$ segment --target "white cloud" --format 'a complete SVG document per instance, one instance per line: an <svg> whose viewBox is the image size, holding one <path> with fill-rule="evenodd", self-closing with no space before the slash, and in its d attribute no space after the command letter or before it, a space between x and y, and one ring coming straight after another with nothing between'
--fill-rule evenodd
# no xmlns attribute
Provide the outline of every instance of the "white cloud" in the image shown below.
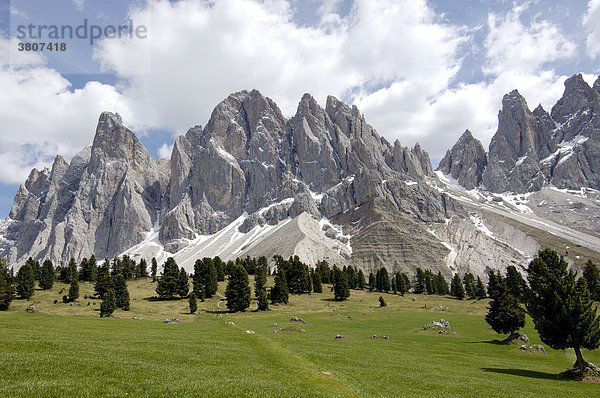
<svg viewBox="0 0 600 398"><path fill-rule="evenodd" d="M586 44L586 52L590 58L595 59L600 55L600 0L590 0L587 7L587 11L583 18L582 23L587 33Z"/></svg>
<svg viewBox="0 0 600 398"><path fill-rule="evenodd" d="M163 144L157 151L159 158L170 159L173 148L173 145L168 145L167 143L163 143Z"/></svg>
<svg viewBox="0 0 600 398"><path fill-rule="evenodd" d="M72 0L75 6L79 11L83 11L85 2L87 0Z"/></svg>

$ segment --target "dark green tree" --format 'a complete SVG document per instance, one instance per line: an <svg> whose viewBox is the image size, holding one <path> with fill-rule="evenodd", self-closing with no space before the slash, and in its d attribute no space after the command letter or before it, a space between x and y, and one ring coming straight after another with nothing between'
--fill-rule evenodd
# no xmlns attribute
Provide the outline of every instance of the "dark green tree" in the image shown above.
<svg viewBox="0 0 600 398"><path fill-rule="evenodd" d="M469 272L470 273L466 273L463 277L463 282L465 293L468 298L472 299L476 297L476 287L475 278L473 274Z"/></svg>
<svg viewBox="0 0 600 398"><path fill-rule="evenodd" d="M33 272L34 280L35 280L39 281L40 279L41 270L39 262L31 257L30 256L26 262L27 264L28 262L31 267Z"/></svg>
<svg viewBox="0 0 600 398"><path fill-rule="evenodd" d="M425 273L425 285L426 293L430 295L437 294L437 287L436 280L430 270L426 270Z"/></svg>
<svg viewBox="0 0 600 398"><path fill-rule="evenodd" d="M122 274L123 272L123 263L121 259L117 257L114 257L113 260L111 269L110 273L113 278L118 274Z"/></svg>
<svg viewBox="0 0 600 398"><path fill-rule="evenodd" d="M214 296L218 289L218 276L216 268L212 259L207 257L202 259L198 259L195 263L194 268L194 273L192 281L193 283L193 288L197 295L200 296L201 287L203 288L205 297L209 298Z"/></svg>
<svg viewBox="0 0 600 398"><path fill-rule="evenodd" d="M141 258L139 264L138 263L138 268L137 277L139 278L143 278L148 277L147 262L144 258Z"/></svg>
<svg viewBox="0 0 600 398"><path fill-rule="evenodd" d="M374 276L373 272L370 272L369 277L369 282L368 280L369 287L369 291L371 291L375 290L377 286L375 274Z"/></svg>
<svg viewBox="0 0 600 398"><path fill-rule="evenodd" d="M403 296L407 291L405 284L405 281L403 275L398 271L396 271L393 277L395 281L396 287L399 294Z"/></svg>
<svg viewBox="0 0 600 398"><path fill-rule="evenodd" d="M19 297L23 299L28 299L34 294L35 284L34 275L30 263L26 262L18 271L16 277L16 290Z"/></svg>
<svg viewBox="0 0 600 398"><path fill-rule="evenodd" d="M289 260L289 268L286 272L286 276L288 285L289 292L293 294L301 294L310 292L309 285L310 285L309 278L308 268L301 262L298 256L295 256Z"/></svg>
<svg viewBox="0 0 600 398"><path fill-rule="evenodd" d="M180 274L178 265L172 257L169 257L165 262L163 266L163 270L157 284L156 291L160 298L171 298L177 294L179 290L179 278Z"/></svg>
<svg viewBox="0 0 600 398"><path fill-rule="evenodd" d="M334 267L333 272L333 280L334 300L338 301L342 301L347 299L350 295L350 291L347 276L344 272L337 267Z"/></svg>
<svg viewBox="0 0 600 398"><path fill-rule="evenodd" d="M465 292L462 281L458 274L455 274L451 282L450 293L452 296L460 300L463 300L465 296Z"/></svg>
<svg viewBox="0 0 600 398"><path fill-rule="evenodd" d="M525 311L520 305L517 299L511 293L507 286L506 279L502 278L497 281L497 291L496 296L491 303L487 314L485 318L487 322L493 330L500 334L506 334L515 332L525 325Z"/></svg>
<svg viewBox="0 0 600 398"><path fill-rule="evenodd" d="M96 270L96 264L89 262L88 259L84 258L80 263L79 268L79 280L84 281L93 281L94 279L95 274Z"/></svg>
<svg viewBox="0 0 600 398"><path fill-rule="evenodd" d="M377 291L382 292L389 292L391 286L390 282L389 275L386 268L382 267L377 271L376 276L376 287Z"/></svg>
<svg viewBox="0 0 600 398"><path fill-rule="evenodd" d="M387 304L382 296L379 296L379 306L382 307L387 307Z"/></svg>
<svg viewBox="0 0 600 398"><path fill-rule="evenodd" d="M511 266L507 267L506 278L506 285L509 292L512 296L521 301L525 301L527 293L528 287L524 279L518 271L515 266Z"/></svg>
<svg viewBox="0 0 600 398"><path fill-rule="evenodd" d="M585 265L583 271L583 276L586 280L588 289L590 293L591 298L596 301L600 301L600 271L597 265L590 260L588 260Z"/></svg>
<svg viewBox="0 0 600 398"><path fill-rule="evenodd" d="M421 294L425 292L426 288L425 274L422 270L421 268L417 267L416 271L415 282L413 292L416 294Z"/></svg>
<svg viewBox="0 0 600 398"><path fill-rule="evenodd" d="M12 301L15 297L15 286L14 279L11 273L8 268L8 261L4 258L0 258L0 310L4 311L8 309Z"/></svg>
<svg viewBox="0 0 600 398"><path fill-rule="evenodd" d="M183 298L187 297L189 293L189 281L188 276L184 268L182 267L181 267L177 283L177 294L178 294Z"/></svg>
<svg viewBox="0 0 600 398"><path fill-rule="evenodd" d="M312 275L313 287L313 291L316 293L322 293L322 285L321 276L320 272L313 272Z"/></svg>
<svg viewBox="0 0 600 398"><path fill-rule="evenodd" d="M225 294L228 309L234 312L238 312L245 311L250 306L251 296L251 289L249 283L248 273L244 267L240 265L235 265L231 271L228 282Z"/></svg>
<svg viewBox="0 0 600 398"><path fill-rule="evenodd" d="M151 261L151 270L152 282L156 282L157 273L158 267L157 261L155 257L153 257Z"/></svg>
<svg viewBox="0 0 600 398"><path fill-rule="evenodd" d="M103 265L98 269L96 277L96 282L94 286L95 293L98 298L102 298L106 293L108 289L114 289L114 285L113 280L110 274L110 263L108 259L105 259Z"/></svg>
<svg viewBox="0 0 600 398"><path fill-rule="evenodd" d="M68 295L68 300L70 301L74 301L78 299L79 297L79 282L78 273L76 272L72 274Z"/></svg>
<svg viewBox="0 0 600 398"><path fill-rule="evenodd" d="M116 309L116 298L114 289L111 286L105 293L102 299L100 306L100 317L110 317Z"/></svg>
<svg viewBox="0 0 600 398"><path fill-rule="evenodd" d="M260 292L260 294L258 298L258 310L261 311L265 311L269 310L269 306L266 288Z"/></svg>
<svg viewBox="0 0 600 398"><path fill-rule="evenodd" d="M287 304L289 299L289 293L287 285L287 281L285 272L283 269L279 269L276 274L274 280L274 285L270 292L270 298L272 304L278 303L283 304Z"/></svg>
<svg viewBox="0 0 600 398"><path fill-rule="evenodd" d="M367 285L366 281L365 276L362 270L360 270L358 271L357 280L357 289L363 290Z"/></svg>
<svg viewBox="0 0 600 398"><path fill-rule="evenodd" d="M267 283L266 271L263 267L259 267L256 272L255 277L254 284L254 288L255 298L259 298L263 290L266 291L266 281Z"/></svg>
<svg viewBox="0 0 600 398"><path fill-rule="evenodd" d="M331 270L327 261L323 260L318 262L317 261L316 270L320 273L321 277L321 282L325 284L327 284L331 283Z"/></svg>
<svg viewBox="0 0 600 398"><path fill-rule="evenodd" d="M130 306L130 298L127 286L126 280L123 274L117 274L114 279L114 286L115 302L116 308L119 308L123 310L129 310Z"/></svg>
<svg viewBox="0 0 600 398"><path fill-rule="evenodd" d="M133 278L137 273L137 267L134 260L131 259L128 255L124 255L121 261L122 267L122 273L126 280L129 280Z"/></svg>
<svg viewBox="0 0 600 398"><path fill-rule="evenodd" d="M487 297L485 285L484 284L480 277L478 275L476 282L476 295L478 299L482 299Z"/></svg>
<svg viewBox="0 0 600 398"><path fill-rule="evenodd" d="M587 288L585 278L575 281L576 274L571 270L567 270L568 265L564 258L559 256L556 251L546 249L539 252L537 257L530 263L527 271L530 291L526 306L542 341L555 349L573 348L577 359L573 367L582 371L589 365L584 359L581 352L582 348L593 350L600 346L600 320L596 315L596 310Z"/></svg>
<svg viewBox="0 0 600 398"><path fill-rule="evenodd" d="M55 274L53 266L52 261L48 259L44 261L41 269L39 285L41 289L46 290L51 289L54 283L55 278Z"/></svg>
<svg viewBox="0 0 600 398"><path fill-rule="evenodd" d="M438 271L438 273L436 277L435 276L437 289L437 294L441 295L445 295L450 293L450 290L447 282L443 275L442 276L441 271Z"/></svg>
<svg viewBox="0 0 600 398"><path fill-rule="evenodd" d="M224 273L225 265L224 263L219 256L215 256L213 260L214 265L217 273L217 281L225 281L225 271ZM265 259L264 260L265 266L266 264L266 257L261 257Z"/></svg>
<svg viewBox="0 0 600 398"><path fill-rule="evenodd" d="M492 271L490 271L489 276L487 292L488 292L488 296L493 299L498 293L498 284L502 277L499 270L495 273Z"/></svg>
<svg viewBox="0 0 600 398"><path fill-rule="evenodd" d="M198 307L196 294L193 291L189 296L189 308L190 314L195 314L197 311Z"/></svg>

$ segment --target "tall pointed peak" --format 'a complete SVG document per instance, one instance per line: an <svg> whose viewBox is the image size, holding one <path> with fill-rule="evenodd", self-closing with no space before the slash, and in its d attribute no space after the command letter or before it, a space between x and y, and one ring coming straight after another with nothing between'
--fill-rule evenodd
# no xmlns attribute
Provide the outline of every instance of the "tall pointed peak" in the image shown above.
<svg viewBox="0 0 600 398"><path fill-rule="evenodd" d="M593 85L593 89L594 89L600 93L600 77L599 75L596 81L595 81Z"/></svg>
<svg viewBox="0 0 600 398"><path fill-rule="evenodd" d="M563 95L551 110L552 119L560 123L564 123L567 119L576 113L598 105L594 105L599 99L600 93L596 90L591 88L583 78L581 74L577 74L564 81L565 89Z"/></svg>
<svg viewBox="0 0 600 398"><path fill-rule="evenodd" d="M503 111L525 110L529 110L527 103L524 97L516 89L503 96L502 105Z"/></svg>

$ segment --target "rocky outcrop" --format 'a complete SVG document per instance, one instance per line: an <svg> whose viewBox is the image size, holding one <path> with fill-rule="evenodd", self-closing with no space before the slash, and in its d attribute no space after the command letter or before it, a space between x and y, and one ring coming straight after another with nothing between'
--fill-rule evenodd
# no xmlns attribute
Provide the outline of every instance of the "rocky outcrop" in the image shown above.
<svg viewBox="0 0 600 398"><path fill-rule="evenodd" d="M480 141L473 137L470 131L466 130L455 145L449 150L441 161L437 169L456 180L459 184L467 189L471 189L481 186L483 172L487 164L487 159L485 150Z"/></svg>

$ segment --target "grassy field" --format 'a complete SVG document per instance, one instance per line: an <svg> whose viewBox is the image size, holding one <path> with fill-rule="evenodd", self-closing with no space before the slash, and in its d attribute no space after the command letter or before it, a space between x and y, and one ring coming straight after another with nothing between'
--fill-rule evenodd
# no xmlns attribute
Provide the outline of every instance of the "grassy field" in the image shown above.
<svg viewBox="0 0 600 398"><path fill-rule="evenodd" d="M342 303L331 301L332 293L292 296L288 306L273 306L271 311L227 314L225 304L218 297L199 304L204 311L197 315L187 314L187 300L153 301L155 284L146 279L129 282L131 311L116 311L115 318L102 319L98 317L99 301L82 297L92 294L92 284L81 283L81 299L75 304L54 303L69 287L58 283L51 291L37 291L31 300L15 300L9 311L0 313L0 397L128 396L211 397L245 396L252 397L322 396L357 397L566 397L587 397L600 395L600 385L555 379L555 374L574 364L573 350L555 351L547 348L548 355L522 352L517 345L499 344L500 337L483 320L488 301L459 301L446 297L408 295L404 297L384 295L389 307L378 308L378 293L354 290L349 300ZM421 326L441 318L450 321L453 333L445 334L422 330ZM524 331L535 345L541 343L529 319ZM600 353L584 351L586 359L600 364ZM29 315L24 309L33 302L38 312ZM292 316L300 317L310 324L289 321ZM432 306L448 307L448 311L433 311ZM163 323L165 318L178 320L175 324ZM222 283L218 293L225 292Z"/></svg>

